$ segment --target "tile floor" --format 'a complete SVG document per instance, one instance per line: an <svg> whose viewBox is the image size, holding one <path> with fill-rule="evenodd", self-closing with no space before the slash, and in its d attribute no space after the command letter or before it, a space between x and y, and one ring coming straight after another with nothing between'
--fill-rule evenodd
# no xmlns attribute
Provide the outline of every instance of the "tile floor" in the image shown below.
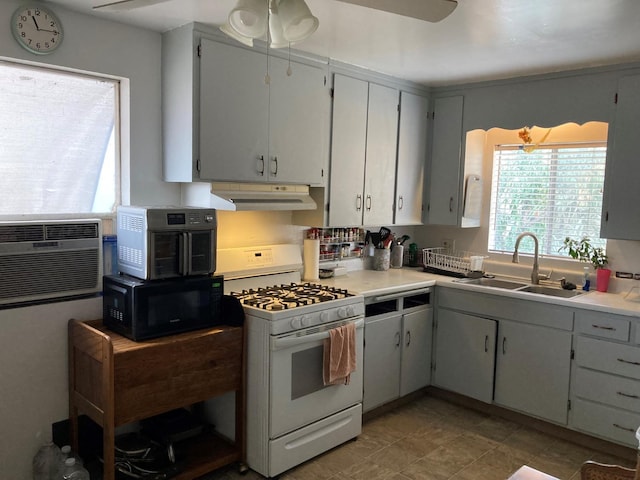
<svg viewBox="0 0 640 480"><path fill-rule="evenodd" d="M423 396L411 403L364 423L362 434L356 440L349 442L282 474L279 480L505 480L521 466L525 464L564 480L579 480L579 468L584 461L589 460L618 464L635 468L635 458L620 458L598 452L548 435L506 420L474 411L434 397ZM237 479L256 480L264 478L251 470L242 477L235 466L208 475L200 480L232 480Z"/></svg>

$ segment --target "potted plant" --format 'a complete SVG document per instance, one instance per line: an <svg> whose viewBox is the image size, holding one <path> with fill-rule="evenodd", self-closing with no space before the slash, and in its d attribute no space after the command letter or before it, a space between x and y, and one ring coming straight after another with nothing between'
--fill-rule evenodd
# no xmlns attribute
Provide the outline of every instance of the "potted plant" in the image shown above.
<svg viewBox="0 0 640 480"><path fill-rule="evenodd" d="M582 262L590 262L596 271L597 276L596 283L597 290L603 292L607 292L611 270L606 267L608 263L608 257L602 247L594 247L588 237L584 237L578 240L566 237L560 250L566 250L571 257Z"/></svg>

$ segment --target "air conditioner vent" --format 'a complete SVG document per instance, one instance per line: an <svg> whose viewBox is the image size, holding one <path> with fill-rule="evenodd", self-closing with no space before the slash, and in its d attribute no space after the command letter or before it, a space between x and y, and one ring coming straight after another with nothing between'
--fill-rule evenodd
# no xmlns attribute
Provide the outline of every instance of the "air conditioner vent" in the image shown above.
<svg viewBox="0 0 640 480"><path fill-rule="evenodd" d="M98 238L99 234L97 223L79 223L77 224L61 224L45 225L46 231L46 240L84 239Z"/></svg>
<svg viewBox="0 0 640 480"><path fill-rule="evenodd" d="M0 243L36 242L45 240L44 233L44 229L42 224L22 224L18 225L14 224L7 224L5 225L0 225Z"/></svg>

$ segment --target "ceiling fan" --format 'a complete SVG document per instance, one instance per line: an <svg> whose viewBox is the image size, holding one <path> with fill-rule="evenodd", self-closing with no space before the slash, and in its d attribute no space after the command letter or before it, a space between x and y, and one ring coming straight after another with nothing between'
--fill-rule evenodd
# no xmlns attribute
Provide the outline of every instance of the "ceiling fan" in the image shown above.
<svg viewBox="0 0 640 480"><path fill-rule="evenodd" d="M414 18L434 23L442 20L452 13L457 6L457 0L337 0L343 2L380 10L395 14Z"/></svg>
<svg viewBox="0 0 640 480"><path fill-rule="evenodd" d="M400 15L419 19L430 22L438 22L444 19L454 11L457 5L457 0L337 0L339 1ZM171 0L118 0L102 4L92 7L96 10L107 11L125 11L166 2Z"/></svg>

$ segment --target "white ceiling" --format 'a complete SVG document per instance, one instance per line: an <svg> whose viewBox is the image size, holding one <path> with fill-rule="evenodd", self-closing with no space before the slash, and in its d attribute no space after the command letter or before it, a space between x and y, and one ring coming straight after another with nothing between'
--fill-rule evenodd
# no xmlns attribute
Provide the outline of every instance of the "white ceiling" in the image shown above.
<svg viewBox="0 0 640 480"><path fill-rule="evenodd" d="M312 12L319 18L320 26L313 35L293 48L432 86L509 77L636 61L640 60L640 0L458 0L458 7L449 17L438 23L430 23L332 0L306 0ZM48 0L73 10L162 32L193 21L219 26L225 23L228 13L236 5L236 0L176 0L123 12L94 12L91 7L106 0Z"/></svg>

